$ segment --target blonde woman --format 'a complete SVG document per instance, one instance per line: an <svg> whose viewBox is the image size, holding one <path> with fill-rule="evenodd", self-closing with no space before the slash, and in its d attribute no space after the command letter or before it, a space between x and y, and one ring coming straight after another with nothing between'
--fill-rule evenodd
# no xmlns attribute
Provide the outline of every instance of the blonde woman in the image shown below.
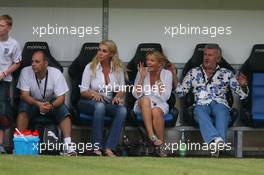
<svg viewBox="0 0 264 175"><path fill-rule="evenodd" d="M147 53L147 67L144 67L143 63L138 64L138 72L135 80L134 87L133 95L137 100L134 107L134 112L137 114L141 114L149 137L152 142L155 146L161 146L164 142L164 121L163 117L169 110L169 106L167 102L171 94L172 88L172 73L168 70L164 69L164 66L167 61L166 57L161 53L157 51Z"/></svg>
<svg viewBox="0 0 264 175"><path fill-rule="evenodd" d="M104 150L106 156L112 157L116 156L114 152L116 147L119 142L122 129L127 114L127 110L123 105L123 100L125 93L122 88L125 84L125 68L119 59L117 47L115 43L111 40L107 40L100 43L98 52L94 59L85 68L82 78L82 82L80 86L81 96L80 105L86 105L85 111L82 111L89 115L93 115L92 136L92 143L100 149L94 149L94 154L98 156L102 156L102 150ZM107 116L113 117L112 125L107 139L105 144L103 141L104 117Z"/></svg>

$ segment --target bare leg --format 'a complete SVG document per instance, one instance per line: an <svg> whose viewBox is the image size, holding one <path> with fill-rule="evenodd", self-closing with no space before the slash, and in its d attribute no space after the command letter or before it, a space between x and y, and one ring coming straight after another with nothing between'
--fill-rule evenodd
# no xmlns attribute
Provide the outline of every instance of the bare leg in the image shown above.
<svg viewBox="0 0 264 175"><path fill-rule="evenodd" d="M0 130L0 145L2 145L3 144L4 132L3 130Z"/></svg>
<svg viewBox="0 0 264 175"><path fill-rule="evenodd" d="M148 97L143 97L139 102L139 107L141 110L142 115L144 122L144 124L145 126L149 137L153 136L154 134L152 122L151 104L150 99Z"/></svg>
<svg viewBox="0 0 264 175"><path fill-rule="evenodd" d="M26 112L23 112L19 113L19 114L17 118L17 128L21 131L23 132L24 131L28 128L28 125L29 121L28 116Z"/></svg>
<svg viewBox="0 0 264 175"><path fill-rule="evenodd" d="M61 130L62 130L62 131L64 138L69 137L71 137L71 121L69 116L67 117L62 121L61 121L59 125Z"/></svg>
<svg viewBox="0 0 264 175"><path fill-rule="evenodd" d="M153 110L152 108L153 123L154 129L156 134L161 141L163 145L164 142L164 122L163 115L164 115L162 110L159 108L154 108Z"/></svg>

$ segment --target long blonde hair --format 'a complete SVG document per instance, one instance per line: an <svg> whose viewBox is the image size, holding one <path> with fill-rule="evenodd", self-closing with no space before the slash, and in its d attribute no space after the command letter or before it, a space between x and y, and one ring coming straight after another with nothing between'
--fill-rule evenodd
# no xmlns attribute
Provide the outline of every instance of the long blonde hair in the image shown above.
<svg viewBox="0 0 264 175"><path fill-rule="evenodd" d="M125 78L128 79L128 76L126 72L126 68L120 59L118 54L118 50L116 45L114 41L110 40L103 40L105 41L101 41L99 45L106 45L108 47L109 51L112 56L111 58L112 68L116 78L117 78L118 81L120 81L120 77L118 75L123 72L125 73ZM91 68L94 78L96 75L96 68L99 62L96 55L93 59L91 63L90 70Z"/></svg>

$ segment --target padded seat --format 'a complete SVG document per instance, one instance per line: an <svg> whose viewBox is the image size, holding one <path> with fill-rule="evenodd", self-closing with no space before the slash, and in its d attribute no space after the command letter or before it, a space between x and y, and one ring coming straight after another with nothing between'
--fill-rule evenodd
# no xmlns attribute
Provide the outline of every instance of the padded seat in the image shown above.
<svg viewBox="0 0 264 175"><path fill-rule="evenodd" d="M264 44L257 44L253 46L251 53L249 57L244 63L241 67L240 72L247 76L248 81L249 93L248 99L242 100L241 107L241 118L244 125L248 126L259 127L263 127L264 125L264 110L263 106L264 98L264 75L263 77L264 71Z"/></svg>
<svg viewBox="0 0 264 175"><path fill-rule="evenodd" d="M264 124L264 106L263 108L264 100L264 73L253 73L252 88L252 115L253 123L257 124L255 125L258 126L263 126Z"/></svg>

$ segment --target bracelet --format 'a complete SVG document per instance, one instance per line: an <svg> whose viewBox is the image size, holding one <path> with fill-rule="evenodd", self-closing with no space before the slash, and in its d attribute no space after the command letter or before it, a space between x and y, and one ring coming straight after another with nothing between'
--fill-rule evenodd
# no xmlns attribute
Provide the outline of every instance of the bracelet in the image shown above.
<svg viewBox="0 0 264 175"><path fill-rule="evenodd" d="M53 103L50 103L52 107L53 110L55 107Z"/></svg>

